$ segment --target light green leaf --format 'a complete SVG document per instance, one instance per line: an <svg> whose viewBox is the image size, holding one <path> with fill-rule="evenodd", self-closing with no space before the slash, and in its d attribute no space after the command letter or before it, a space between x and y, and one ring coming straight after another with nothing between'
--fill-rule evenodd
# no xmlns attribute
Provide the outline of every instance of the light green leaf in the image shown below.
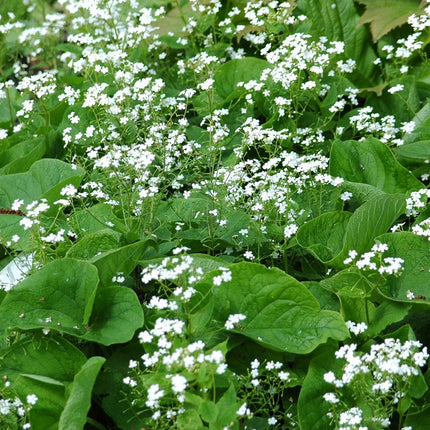
<svg viewBox="0 0 430 430"><path fill-rule="evenodd" d="M120 272L125 275L128 275L136 266L144 251L152 241L140 241L135 243L128 245L111 249L93 257L89 261L95 266L96 266L99 272L100 283L104 286L111 285L113 276L114 276Z"/></svg>
<svg viewBox="0 0 430 430"><path fill-rule="evenodd" d="M27 171L35 161L39 160L45 153L46 149L46 145L44 137L39 137L37 138L31 139L19 142L7 150L0 153L0 175L4 175L18 173Z"/></svg>
<svg viewBox="0 0 430 430"><path fill-rule="evenodd" d="M119 247L121 234L109 229L103 229L90 234L86 235L70 248L66 254L68 258L73 258L83 260L89 260L95 257L100 253L103 253Z"/></svg>
<svg viewBox="0 0 430 430"><path fill-rule="evenodd" d="M237 411L240 407L237 400L236 391L234 385L232 384L218 401L216 405L217 411L217 415L216 420L217 428L222 428L229 427L230 423L234 422L237 415Z"/></svg>
<svg viewBox="0 0 430 430"><path fill-rule="evenodd" d="M328 212L317 217L302 226L299 230L296 236L298 243L309 251L323 262L329 262L338 255L342 251L344 239L348 224L353 213L348 212Z"/></svg>
<svg viewBox="0 0 430 430"><path fill-rule="evenodd" d="M106 358L94 356L89 359L82 367L80 371L75 376L68 399L59 419L59 430L83 430L86 422L86 417L91 405L91 393L97 376Z"/></svg>
<svg viewBox="0 0 430 430"><path fill-rule="evenodd" d="M232 273L232 281L223 283L212 288L213 299L217 304L214 313L214 318L224 324L229 315L239 313L246 315L246 319L242 321L240 326L234 331L250 338L264 346L275 350L301 354L309 353L319 345L326 342L329 337L339 340L348 337L348 332L339 313L331 311L322 311L318 302L303 284L280 270L275 268L269 269L261 265L244 262L228 266ZM211 275L199 282L204 285L196 286L198 290L207 288L204 284L211 283Z"/></svg>

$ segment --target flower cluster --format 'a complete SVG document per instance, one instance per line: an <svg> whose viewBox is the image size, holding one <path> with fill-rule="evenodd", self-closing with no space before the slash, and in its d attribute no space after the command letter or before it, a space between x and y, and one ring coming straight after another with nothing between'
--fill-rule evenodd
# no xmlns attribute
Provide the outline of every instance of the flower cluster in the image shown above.
<svg viewBox="0 0 430 430"><path fill-rule="evenodd" d="M376 271L383 276L384 274L391 275L398 275L402 273L404 260L398 257L382 257L384 252L388 251L388 246L382 243L378 243L373 245L370 251L363 254L357 260L358 253L354 250L349 250L349 257L344 260L344 264L349 264L355 261L355 265L358 269L366 271Z"/></svg>
<svg viewBox="0 0 430 430"><path fill-rule="evenodd" d="M423 347L419 341L409 340L403 343L398 339L388 338L379 344L371 344L369 352L364 353L358 350L356 344L344 345L335 353L336 358L345 362L342 373L338 378L332 370L324 374L324 380L334 388L334 392L327 392L323 397L331 406L330 416L337 428L348 429L359 429L378 428L386 428L390 425L392 416L400 401L407 394L409 386L420 376L420 368L425 365L429 357L427 347ZM348 390L352 390L354 401L359 403L364 401L371 410L365 410L358 407L349 408Z"/></svg>

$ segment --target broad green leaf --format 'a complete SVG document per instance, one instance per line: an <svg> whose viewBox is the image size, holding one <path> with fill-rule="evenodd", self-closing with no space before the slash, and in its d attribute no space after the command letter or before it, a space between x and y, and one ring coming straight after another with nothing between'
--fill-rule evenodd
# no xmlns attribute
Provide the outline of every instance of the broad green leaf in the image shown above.
<svg viewBox="0 0 430 430"><path fill-rule="evenodd" d="M324 381L324 374L329 371L333 371L338 374L342 367L341 361L335 359L335 347L330 345L311 360L308 371L303 383L298 400L298 413L300 430L326 430L330 428L330 420L327 415L331 405L322 398L325 393L333 391L333 386Z"/></svg>
<svg viewBox="0 0 430 430"><path fill-rule="evenodd" d="M46 148L46 143L44 137L39 137L39 138L27 140L20 142L9 149L0 153L0 175L4 175L18 173L27 171L35 161L39 160L45 154Z"/></svg>
<svg viewBox="0 0 430 430"><path fill-rule="evenodd" d="M95 301L93 313L91 317L88 329L82 338L100 343L104 345L110 345L116 343L121 343L129 341L133 336L135 331L143 326L143 312L142 307L134 291L126 287L118 286L110 286L99 289Z"/></svg>
<svg viewBox="0 0 430 430"><path fill-rule="evenodd" d="M58 421L66 401L65 387L60 385L50 384L20 375L15 381L13 386L24 401L28 394L36 394L38 398L37 402L32 408L30 412L31 430L58 430Z"/></svg>
<svg viewBox="0 0 430 430"><path fill-rule="evenodd" d="M89 260L101 253L115 249L120 246L120 240L121 234L109 229L103 229L87 235L85 236L69 249L67 253L67 257L83 260Z"/></svg>
<svg viewBox="0 0 430 430"><path fill-rule="evenodd" d="M218 411L215 403L211 401L203 401L199 406L199 413L201 417L201 419L207 423L211 423L211 424L215 423L217 416Z"/></svg>
<svg viewBox="0 0 430 430"><path fill-rule="evenodd" d="M240 97L245 91L243 87L239 87L236 85L240 82L246 83L252 80L257 80L260 78L261 74L264 69L271 68L271 64L264 60L252 57L247 57L240 59L233 59L221 65L216 71L214 76L215 82L214 87L218 94L220 96L224 99L230 100L237 97Z"/></svg>
<svg viewBox="0 0 430 430"><path fill-rule="evenodd" d="M384 255L402 258L404 270L400 277L390 277L388 284L381 286L380 290L385 296L398 301L412 302L407 297L408 290L413 292L416 297L421 296L426 298L430 298L430 248L428 239L426 237L418 236L410 232L398 232L396 233L389 233L379 236L377 240L387 244L389 249ZM419 306L427 308L430 304L427 300L414 300L413 302L415 307Z"/></svg>
<svg viewBox="0 0 430 430"><path fill-rule="evenodd" d="M343 41L345 44L345 54L347 58L351 58L355 60L357 64L356 70L350 78L353 82L357 81L357 85L371 87L378 83L378 76L375 75L375 67L373 62L376 58L371 42L371 37L368 29L363 26L356 28L357 23L360 17L353 1L314 0L298 0L298 6L305 15L310 18L312 27L311 31L314 36L325 36L331 41Z"/></svg>
<svg viewBox="0 0 430 430"><path fill-rule="evenodd" d="M330 174L334 176L341 176L344 180L352 182L367 184L372 186L387 193L404 193L422 188L421 182L414 177L408 170L397 162L392 153L385 144L374 138L371 137L362 142L352 141L341 141L337 140L333 144L330 156Z"/></svg>
<svg viewBox="0 0 430 430"><path fill-rule="evenodd" d="M412 120L415 124L416 128L428 126L430 126L430 101L428 101L420 110L415 116Z"/></svg>
<svg viewBox="0 0 430 430"><path fill-rule="evenodd" d="M86 417L91 405L91 396L94 383L99 372L106 359L102 357L94 356L89 359L82 367L80 371L75 376L68 399L59 419L59 430L83 430L86 422Z"/></svg>
<svg viewBox="0 0 430 430"><path fill-rule="evenodd" d="M212 294L216 304L214 318L224 324L229 315L239 313L246 315L246 319L234 331L250 338L262 345L275 350L301 354L309 353L319 345L327 341L329 337L339 340L344 339L348 336L348 332L341 317L337 312L327 311L322 311L318 302L303 284L280 270L275 268L270 269L258 264L244 262L228 266L232 273L232 280L212 288ZM204 285L197 284L196 289L207 288L204 284L211 283L211 275L199 282Z"/></svg>
<svg viewBox="0 0 430 430"><path fill-rule="evenodd" d="M410 15L418 12L419 3L415 0L357 0L361 3L366 5L366 11L361 17L357 24L357 26L367 23L370 23L370 28L372 33L373 41L376 42L393 29L406 23Z"/></svg>
<svg viewBox="0 0 430 430"><path fill-rule="evenodd" d="M220 399L218 401L216 405L217 413L216 420L217 428L224 428L234 422L237 415L237 411L240 406L238 404L235 387L232 383L230 386Z"/></svg>
<svg viewBox="0 0 430 430"><path fill-rule="evenodd" d="M380 333L388 326L405 318L409 311L411 306L410 304L385 301L376 306L372 297L368 298L367 309L366 313L366 308L365 297L368 296L375 285L368 279L355 267L340 271L333 276L325 279L320 282L322 287L332 291L340 297L343 302L342 314L345 320L351 320L355 322L364 322L368 325L367 336L374 336ZM348 293L350 293L350 303L356 302L356 306L349 309L348 314L344 303L348 300Z"/></svg>
<svg viewBox="0 0 430 430"><path fill-rule="evenodd" d="M130 401L123 401L131 398L130 388L123 383L123 379L128 373L130 359L138 360L142 354L142 347L140 343L133 341L115 348L103 367L103 371L99 373L93 392L97 396L102 399L102 407L106 414L110 416L115 422L118 428L125 430L134 430L144 428L144 420L134 412L130 407Z"/></svg>
<svg viewBox="0 0 430 430"><path fill-rule="evenodd" d="M425 162L426 160L430 160L430 140L423 140L425 141L420 141L412 143L395 148L395 152L405 159L413 161L418 161Z"/></svg>
<svg viewBox="0 0 430 430"><path fill-rule="evenodd" d="M348 250L354 250L361 254L370 250L376 237L386 232L400 215L404 212L405 206L404 196L392 194L392 195L385 194L368 201L362 205L351 215L339 216L337 211L321 215L305 224L299 229L296 237L299 244L310 252L324 263L339 267L344 267L343 261L348 255ZM326 247L329 239L330 248Z"/></svg>
<svg viewBox="0 0 430 430"><path fill-rule="evenodd" d="M95 266L96 266L99 272L99 277L101 285L106 286L112 284L112 278L120 272L124 275L128 275L136 266L139 259L141 258L144 251L148 246L149 241L141 241L128 245L108 250L92 257L89 261Z"/></svg>
<svg viewBox="0 0 430 430"><path fill-rule="evenodd" d="M86 361L84 354L71 343L61 337L48 337L38 339L30 336L12 345L1 352L0 371L1 375L7 375L9 379L13 381L20 373L29 374L40 375L64 382L71 382L75 374Z"/></svg>
<svg viewBox="0 0 430 430"><path fill-rule="evenodd" d="M188 408L183 414L179 414L177 418L177 426L178 430L188 430L192 429L199 430L204 430L208 428L203 425L199 414L196 409Z"/></svg>
<svg viewBox="0 0 430 430"><path fill-rule="evenodd" d="M302 226L298 231L296 237L299 244L304 247L320 260L324 262L329 262L342 251L344 239L348 224L353 213L348 212L328 212L317 217Z"/></svg>
<svg viewBox="0 0 430 430"><path fill-rule="evenodd" d="M383 301L380 305L376 307L373 317L368 325L368 329L367 329L365 334L370 337L378 335L390 325L397 322L401 321L407 316L411 306L410 304L394 302L390 301Z"/></svg>
<svg viewBox="0 0 430 430"><path fill-rule="evenodd" d="M28 172L6 175L1 178L0 185L0 206L4 208L10 208L15 199L23 199L24 204L28 204L37 199L43 198L47 198L50 203L60 198L60 192L63 187L68 184L72 184L77 187L80 183L85 173L84 169L78 168L74 169L71 165L62 161L54 159L42 159L34 163L31 167Z"/></svg>
<svg viewBox="0 0 430 430"><path fill-rule="evenodd" d="M85 234L90 234L100 230L110 228L117 231L124 232L126 231L123 221L116 217L113 213L111 205L100 203L76 212L70 217L70 223L76 232L85 232Z"/></svg>
<svg viewBox="0 0 430 430"><path fill-rule="evenodd" d="M70 259L59 259L48 264L13 288L8 294L0 305L0 327L3 331L8 328L31 329L40 328L79 334L81 328L88 323L92 310L98 283L97 269L88 263Z"/></svg>

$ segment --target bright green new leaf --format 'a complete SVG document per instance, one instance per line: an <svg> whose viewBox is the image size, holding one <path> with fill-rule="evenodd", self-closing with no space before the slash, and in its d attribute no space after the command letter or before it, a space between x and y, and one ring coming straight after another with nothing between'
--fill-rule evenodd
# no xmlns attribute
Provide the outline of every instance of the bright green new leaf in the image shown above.
<svg viewBox="0 0 430 430"><path fill-rule="evenodd" d="M305 354L310 352L329 338L340 340L345 339L349 334L339 313L331 311L322 311L318 302L305 286L281 270L274 268L270 269L258 264L243 262L229 266L232 273L232 280L213 287L212 292L213 298L217 304L214 313L214 318L224 324L230 314L243 314L247 316L234 331L250 338L268 348L280 351L286 351L299 354ZM200 282L204 284L209 282L213 279L209 276ZM200 290L199 285L195 288Z"/></svg>
<svg viewBox="0 0 430 430"><path fill-rule="evenodd" d="M91 396L94 383L99 372L106 359L102 357L94 356L89 359L75 376L68 399L59 420L59 430L83 430L86 422L86 417L91 405Z"/></svg>

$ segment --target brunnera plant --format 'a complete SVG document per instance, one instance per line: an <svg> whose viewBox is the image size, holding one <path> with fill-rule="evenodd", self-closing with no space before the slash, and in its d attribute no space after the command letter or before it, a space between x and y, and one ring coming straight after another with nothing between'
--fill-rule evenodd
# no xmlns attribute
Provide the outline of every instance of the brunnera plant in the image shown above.
<svg viewBox="0 0 430 430"><path fill-rule="evenodd" d="M428 418L429 230L428 198L430 119L429 50L430 2L327 0L310 1L128 0L22 0L0 5L0 368L2 379L0 418L3 428L69 429L336 429L425 428Z"/></svg>

